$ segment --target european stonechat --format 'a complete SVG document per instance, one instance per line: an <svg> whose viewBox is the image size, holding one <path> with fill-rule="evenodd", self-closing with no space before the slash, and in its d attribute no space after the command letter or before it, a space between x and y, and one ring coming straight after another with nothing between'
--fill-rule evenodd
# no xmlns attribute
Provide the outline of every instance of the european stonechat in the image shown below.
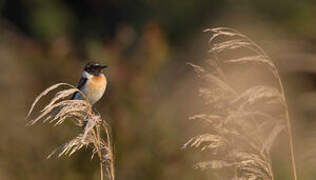
<svg viewBox="0 0 316 180"><path fill-rule="evenodd" d="M87 98L87 99L92 105L96 103L99 99L100 100L104 93L106 89L107 84L107 80L105 76L102 72L103 69L108 67L106 65L102 65L98 63L92 62L86 64L83 71L82 70L82 75L77 87L78 89L84 93ZM81 100L84 99L80 93L76 92L71 99Z"/></svg>

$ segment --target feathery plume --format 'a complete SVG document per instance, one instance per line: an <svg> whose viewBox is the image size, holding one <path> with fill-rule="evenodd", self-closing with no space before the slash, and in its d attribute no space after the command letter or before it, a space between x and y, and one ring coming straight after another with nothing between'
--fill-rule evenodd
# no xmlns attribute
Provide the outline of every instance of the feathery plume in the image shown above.
<svg viewBox="0 0 316 180"><path fill-rule="evenodd" d="M272 146L278 136L282 131L287 130L289 137L289 147L291 154L291 162L293 170L293 179L297 180L293 149L290 119L282 83L277 69L275 65L261 47L246 36L233 29L220 27L220 28L207 29L203 31L211 34L209 42L211 47L209 51L215 58L207 61L208 67L215 71L211 71L198 65L190 64L200 79L210 86L200 87L200 94L210 109L207 113L194 115L189 119L199 120L206 123L209 126L210 132L192 138L186 142L182 148L191 148L206 152L210 155L210 159L199 162L193 167L204 170L212 169L214 173L224 169L231 170L226 172L235 172L227 176L222 176L230 179L239 180L252 179L273 180L273 174L271 165L270 152ZM221 65L232 65L236 66L251 63L256 64L261 67L267 69L272 73L274 78L278 83L280 87L274 87L266 85L255 85L246 89L241 91L235 88L227 79ZM223 54L229 51L240 51L238 50L248 51L247 55L235 55L232 59L222 58L218 58ZM272 112L266 109L267 106L278 107L278 113Z"/></svg>
<svg viewBox="0 0 316 180"><path fill-rule="evenodd" d="M114 160L112 144L112 139L110 131L110 127L106 121L102 119L100 115L92 110L92 106L87 100L66 100L66 98L77 92L81 93L84 98L86 98L84 94L80 90L69 84L65 83L58 83L44 90L34 101L27 115L27 119L29 119L38 101L52 91L62 86L66 86L70 88L57 92L47 105L42 109L37 117L29 121L27 124L29 126L33 125L40 121L44 122L54 123L55 126L60 125L67 119L73 119L76 126L82 127L82 132L68 142L58 147L49 154L47 158L49 158L56 154L59 158L64 155L69 156L81 149L83 147L92 147L92 159L96 154L99 158L100 172L100 179L103 180L104 173L109 180L114 180L115 177L114 172Z"/></svg>

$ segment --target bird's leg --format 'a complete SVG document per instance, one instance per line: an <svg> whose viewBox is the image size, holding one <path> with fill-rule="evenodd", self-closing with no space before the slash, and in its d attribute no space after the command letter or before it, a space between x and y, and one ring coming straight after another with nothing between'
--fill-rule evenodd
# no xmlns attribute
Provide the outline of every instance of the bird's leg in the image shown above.
<svg viewBox="0 0 316 180"><path fill-rule="evenodd" d="M93 113L97 114L95 115L100 115L100 114L97 110L95 106L92 106L92 109Z"/></svg>
<svg viewBox="0 0 316 180"><path fill-rule="evenodd" d="M92 108L93 113L97 116L99 116L102 117L101 116L100 111L99 113L94 105ZM102 120L104 119L100 118L102 121L104 121ZM99 123L99 122L98 121L98 123Z"/></svg>

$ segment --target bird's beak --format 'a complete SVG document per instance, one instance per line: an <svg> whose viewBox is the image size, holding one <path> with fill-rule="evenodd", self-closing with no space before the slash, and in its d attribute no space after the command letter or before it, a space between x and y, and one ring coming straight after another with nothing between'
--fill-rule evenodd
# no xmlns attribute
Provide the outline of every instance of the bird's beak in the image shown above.
<svg viewBox="0 0 316 180"><path fill-rule="evenodd" d="M103 65L102 64L101 69L104 69L108 67L107 65Z"/></svg>

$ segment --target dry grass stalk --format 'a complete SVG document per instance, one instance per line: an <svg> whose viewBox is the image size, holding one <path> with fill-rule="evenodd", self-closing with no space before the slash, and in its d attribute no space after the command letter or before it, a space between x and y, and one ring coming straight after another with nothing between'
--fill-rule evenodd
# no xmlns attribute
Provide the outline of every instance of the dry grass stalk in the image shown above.
<svg viewBox="0 0 316 180"><path fill-rule="evenodd" d="M239 180L250 179L273 180L273 175L270 157L270 150L275 140L282 131L287 129L289 137L289 146L291 153L291 162L293 170L293 179L296 180L296 172L289 115L283 87L277 68L267 55L259 46L246 36L233 29L225 28L215 28L204 31L211 33L210 44L211 46L210 51L216 60L209 60L208 65L215 71L209 71L200 66L190 64L201 79L211 86L200 88L200 94L204 98L207 105L211 106L211 112L209 113L194 115L191 119L196 119L206 123L210 128L210 132L192 138L184 145L184 149L190 147L203 151L207 151L210 156L210 160L200 162L196 164L195 168L206 169L212 169L214 174L224 169L231 170L236 173L229 176L229 179ZM239 92L231 86L221 68L219 63L228 63L236 65L254 63L267 68L273 75L280 85L277 88L264 85L250 87L243 92ZM241 50L248 50L250 55L245 55L231 59L222 59L220 62L218 56L228 51L236 51ZM270 113L261 107L272 106L281 107L281 112L277 113ZM222 37L227 39L218 39Z"/></svg>
<svg viewBox="0 0 316 180"><path fill-rule="evenodd" d="M64 156L62 155L70 156L77 151L84 147L90 146L92 149L92 159L96 153L99 159L100 171L100 179L103 180L105 170L105 176L110 180L114 180L114 161L110 130L110 126L106 121L102 120L101 116L93 111L92 106L87 100L64 100L78 91L85 97L83 93L79 91L76 87L66 83L58 83L48 88L37 97L33 103L27 116L28 119L34 110L35 106L41 98L45 96L52 91L55 90L61 86L66 86L70 88L59 91L55 95L47 105L41 110L39 115L34 119L30 120L27 125L31 126L40 121L44 122L54 123L55 126L63 123L65 119L71 118L74 120L75 124L83 129L81 133L71 140L63 145L55 149L48 157L49 158L55 154L59 157ZM104 132L105 137L101 136Z"/></svg>

